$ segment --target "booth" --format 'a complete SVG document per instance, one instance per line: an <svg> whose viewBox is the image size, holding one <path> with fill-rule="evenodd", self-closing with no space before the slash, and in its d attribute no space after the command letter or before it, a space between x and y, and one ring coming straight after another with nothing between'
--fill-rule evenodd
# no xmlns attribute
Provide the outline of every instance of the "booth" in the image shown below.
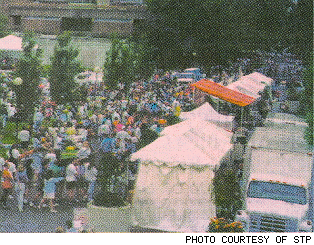
<svg viewBox="0 0 314 245"><path fill-rule="evenodd" d="M212 123L202 120L195 119L185 121L173 126L169 129L165 128L163 135L150 144L131 155L131 161L139 161L139 169L133 201L133 225L145 228L174 232L205 232L211 219L216 216L216 208L214 203L213 188L212 182L217 168L226 161L229 161L229 155L232 148L231 140L232 134L224 129L219 127Z"/></svg>
<svg viewBox="0 0 314 245"><path fill-rule="evenodd" d="M189 112L183 112L179 115L180 119L185 120L196 118L214 123L215 124L228 130L232 130L232 123L234 119L234 116L224 115L219 113L207 102L205 103L199 107Z"/></svg>
<svg viewBox="0 0 314 245"><path fill-rule="evenodd" d="M227 86L226 87L233 90L237 91L250 96L256 99L260 97L260 92L263 92L266 88L271 86L273 81L274 80L260 73L256 72L250 74L249 75L243 76L238 80L234 82Z"/></svg>
<svg viewBox="0 0 314 245"><path fill-rule="evenodd" d="M22 40L22 39L23 38L12 35L10 35L0 39L0 55L1 61L6 58L13 59L11 60L17 59L19 58L23 49Z"/></svg>

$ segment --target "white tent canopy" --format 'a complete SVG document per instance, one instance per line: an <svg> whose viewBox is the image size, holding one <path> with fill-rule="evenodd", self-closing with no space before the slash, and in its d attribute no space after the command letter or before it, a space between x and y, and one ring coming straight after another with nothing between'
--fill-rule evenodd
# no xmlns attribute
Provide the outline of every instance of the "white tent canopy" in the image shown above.
<svg viewBox="0 0 314 245"><path fill-rule="evenodd" d="M0 40L0 50L13 51L22 51L22 38L14 35L10 35L5 37L1 39Z"/></svg>
<svg viewBox="0 0 314 245"><path fill-rule="evenodd" d="M232 128L232 124L234 117L235 116L231 116L223 115L219 113L207 102L201 106L189 112L182 112L180 115L180 119L184 120L193 119L199 119L215 123L217 125L226 128L226 129L231 130Z"/></svg>
<svg viewBox="0 0 314 245"><path fill-rule="evenodd" d="M228 85L227 88L243 93L250 96L254 98L256 98L260 97L259 92L260 92L264 90L266 86L270 86L274 80L260 73L256 72L253 73L245 76L243 76L238 80L235 82Z"/></svg>
<svg viewBox="0 0 314 245"><path fill-rule="evenodd" d="M215 216L215 207L212 192L212 180L214 176L214 169L225 159L232 147L230 142L232 134L221 128L211 123L201 120L188 120L177 125L176 130L171 130L165 129L167 133L156 140L154 142L131 155L131 160L140 160L140 164L133 204L134 211L133 218L133 223L139 227L181 232L204 232L209 224L211 218Z"/></svg>
<svg viewBox="0 0 314 245"><path fill-rule="evenodd" d="M232 134L229 132L207 121L194 119L196 120L188 120L172 126L166 127L161 134L165 136L159 138L151 144L145 147L132 155L132 159L139 159L142 161L154 161L155 164L162 164L167 163L168 166L185 165L216 165L223 156L231 147L230 141Z"/></svg>

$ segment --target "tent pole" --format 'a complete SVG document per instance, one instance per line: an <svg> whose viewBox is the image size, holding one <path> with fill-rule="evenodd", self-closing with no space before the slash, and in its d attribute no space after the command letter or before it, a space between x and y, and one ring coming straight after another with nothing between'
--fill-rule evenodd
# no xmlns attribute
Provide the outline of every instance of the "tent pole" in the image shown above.
<svg viewBox="0 0 314 245"><path fill-rule="evenodd" d="M241 129L243 125L243 117L244 111L244 107L241 107L241 118L240 125Z"/></svg>

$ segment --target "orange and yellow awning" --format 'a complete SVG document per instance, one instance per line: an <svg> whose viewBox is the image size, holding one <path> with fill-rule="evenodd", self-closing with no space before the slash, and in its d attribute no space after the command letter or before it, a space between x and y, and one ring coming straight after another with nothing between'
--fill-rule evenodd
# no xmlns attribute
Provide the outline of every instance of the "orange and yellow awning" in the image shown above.
<svg viewBox="0 0 314 245"><path fill-rule="evenodd" d="M220 84L214 82L207 79L203 79L191 85L201 90L202 91L226 101L237 105L243 107L253 103L255 100L255 98L234 90L232 90Z"/></svg>

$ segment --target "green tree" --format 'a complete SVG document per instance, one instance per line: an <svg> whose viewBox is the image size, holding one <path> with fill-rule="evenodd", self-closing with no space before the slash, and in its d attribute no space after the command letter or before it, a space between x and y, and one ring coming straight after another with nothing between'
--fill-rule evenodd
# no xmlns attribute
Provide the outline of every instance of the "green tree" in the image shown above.
<svg viewBox="0 0 314 245"><path fill-rule="evenodd" d="M57 37L57 43L54 49L54 53L51 59L51 68L49 74L50 90L52 98L57 104L64 104L73 102L78 96L76 95L79 90L78 85L75 81L75 76L82 71L81 65L77 58L79 54L79 51L70 45L72 36L70 32L64 32Z"/></svg>
<svg viewBox="0 0 314 245"><path fill-rule="evenodd" d="M313 0L300 0L296 2L295 6L292 12L290 21L291 25L291 33L290 33L292 41L291 40L292 46L292 51L301 57L303 61L306 65L313 65Z"/></svg>
<svg viewBox="0 0 314 245"><path fill-rule="evenodd" d="M241 191L238 179L236 172L232 169L222 169L224 170L219 169L215 174L213 181L214 192L215 202L217 209L217 213L218 217L222 217L233 220L235 213L241 206Z"/></svg>
<svg viewBox="0 0 314 245"><path fill-rule="evenodd" d="M301 58L306 67L303 78L303 82L304 90L300 99L301 107L301 112L306 118L308 123L308 127L305 133L305 137L310 145L313 145L313 117L314 113L313 108L313 73L314 71L313 62L313 1L312 0L299 0L295 2L295 6L293 7L290 22L291 20L291 50Z"/></svg>
<svg viewBox="0 0 314 245"><path fill-rule="evenodd" d="M134 58L134 71L137 78L142 79L146 79L150 77L155 69L156 69L156 65L153 60L152 57L152 53L151 46L148 42L147 38L142 38L144 37L138 38L134 38L130 37L132 38L131 44L132 42L132 47L134 50L133 52L135 57ZM145 35L147 34L143 34L141 35Z"/></svg>
<svg viewBox="0 0 314 245"><path fill-rule="evenodd" d="M310 145L313 145L313 119L314 115L313 104L313 77L314 69L313 65L309 66L308 66L304 73L304 81L303 79L304 90L302 94L301 99L300 101L302 106L301 105L303 115L305 115L307 120L308 126L305 133L305 137L307 141Z"/></svg>
<svg viewBox="0 0 314 245"><path fill-rule="evenodd" d="M265 50L284 48L289 44L288 40L290 36L289 17L291 14L292 1L280 0L276 1L264 0L164 0L147 0L146 2L149 10L153 16L148 25L147 37L152 46L153 54L152 58L156 61L158 67L166 69L177 68L182 68L196 63L200 66L207 67L214 65L226 66L230 62L250 51L258 49Z"/></svg>
<svg viewBox="0 0 314 245"><path fill-rule="evenodd" d="M13 82L12 88L16 94L17 105L17 109L23 119L31 119L34 113L34 109L40 98L39 84L42 70L42 50L36 47L37 42L33 33L26 33L23 37L23 52L16 66L16 70L14 73L15 79Z"/></svg>
<svg viewBox="0 0 314 245"><path fill-rule="evenodd" d="M121 82L124 86L125 91L128 91L131 83L135 81L139 76L136 71L138 71L140 55L135 52L135 48L134 43L128 40L124 40L118 39L115 35L112 39L112 45L110 49L107 53L107 57L104 66L104 75L103 79L105 83L108 87L112 89L116 89Z"/></svg>
<svg viewBox="0 0 314 245"><path fill-rule="evenodd" d="M8 18L4 15L0 13L0 38L6 36L8 33Z"/></svg>

